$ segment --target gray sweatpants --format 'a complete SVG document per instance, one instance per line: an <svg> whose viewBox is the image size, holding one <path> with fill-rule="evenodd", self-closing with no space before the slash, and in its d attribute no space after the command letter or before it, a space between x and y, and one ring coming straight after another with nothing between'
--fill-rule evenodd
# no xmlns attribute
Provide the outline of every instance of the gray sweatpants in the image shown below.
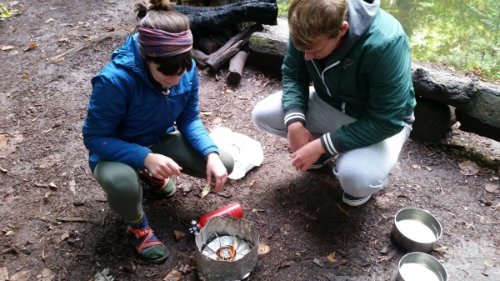
<svg viewBox="0 0 500 281"><path fill-rule="evenodd" d="M401 132L378 143L365 147L355 149L339 154L333 172L339 181L343 190L350 195L357 197L364 197L373 194L383 188L391 171L397 163L399 155L405 142L408 138L411 130L411 125L407 124ZM306 116L306 127L316 139L327 132L336 130L342 126L357 120L336 109L325 102L313 91L311 91ZM256 127L271 134L287 138L287 133L284 122L284 113L281 102L282 92L278 92L267 97L258 103L252 111L252 120Z"/></svg>

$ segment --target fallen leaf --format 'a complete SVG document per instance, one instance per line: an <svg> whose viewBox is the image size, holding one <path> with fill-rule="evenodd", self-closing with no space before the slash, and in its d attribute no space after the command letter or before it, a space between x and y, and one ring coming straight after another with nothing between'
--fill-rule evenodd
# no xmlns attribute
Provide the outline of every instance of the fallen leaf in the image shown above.
<svg viewBox="0 0 500 281"><path fill-rule="evenodd" d="M1 47L2 52L3 51L6 51L14 49L14 47L9 45L5 45Z"/></svg>
<svg viewBox="0 0 500 281"><path fill-rule="evenodd" d="M101 271L102 272L97 272L94 277L94 281L113 281L115 280L113 276L110 273L110 269L108 268L106 268Z"/></svg>
<svg viewBox="0 0 500 281"><path fill-rule="evenodd" d="M9 281L27 281L29 280L31 276L31 272L29 270L26 270L18 272L17 273L10 277Z"/></svg>
<svg viewBox="0 0 500 281"><path fill-rule="evenodd" d="M9 278L8 271L6 267L1 267L0 270L0 281L4 281L9 280Z"/></svg>
<svg viewBox="0 0 500 281"><path fill-rule="evenodd" d="M39 281L52 281L54 279L55 275L50 269L46 268L44 268L40 274L36 276Z"/></svg>
<svg viewBox="0 0 500 281"><path fill-rule="evenodd" d="M319 266L319 267L323 267L323 263L317 258L314 258L313 261L313 263Z"/></svg>
<svg viewBox="0 0 500 281"><path fill-rule="evenodd" d="M467 176L477 175L480 169L478 165L474 162L470 161L464 161L466 162L459 163L460 173Z"/></svg>
<svg viewBox="0 0 500 281"><path fill-rule="evenodd" d="M200 193L201 198L203 198L210 193L211 187L207 185L203 187L201 191L201 195Z"/></svg>
<svg viewBox="0 0 500 281"><path fill-rule="evenodd" d="M175 240L178 241L184 238L185 238L186 234L186 233L182 231L174 230L174 232Z"/></svg>
<svg viewBox="0 0 500 281"><path fill-rule="evenodd" d="M327 260L331 263L336 263L338 261L337 258L336 252L333 252L327 256Z"/></svg>
<svg viewBox="0 0 500 281"><path fill-rule="evenodd" d="M55 19L51 18L47 19L44 23L47 24L55 21Z"/></svg>
<svg viewBox="0 0 500 281"><path fill-rule="evenodd" d="M268 253L269 251L270 253L270 246L266 245L268 244L263 243L259 243L258 248L258 255L264 255Z"/></svg>
<svg viewBox="0 0 500 281"><path fill-rule="evenodd" d="M163 280L164 281L180 281L184 280L184 278L181 272L180 272L175 269L174 269L166 275Z"/></svg>
<svg viewBox="0 0 500 281"><path fill-rule="evenodd" d="M499 186L498 184L490 183L486 183L485 186L485 190L490 193L493 193L494 194L499 192Z"/></svg>
<svg viewBox="0 0 500 281"><path fill-rule="evenodd" d="M31 42L27 47L22 50L25 52L30 51L38 48L38 44L35 42Z"/></svg>

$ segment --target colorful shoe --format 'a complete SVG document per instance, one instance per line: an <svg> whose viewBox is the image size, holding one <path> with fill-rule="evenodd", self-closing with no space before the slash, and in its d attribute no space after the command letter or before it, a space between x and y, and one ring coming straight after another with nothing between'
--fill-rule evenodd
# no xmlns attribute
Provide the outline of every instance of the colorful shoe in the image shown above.
<svg viewBox="0 0 500 281"><path fill-rule="evenodd" d="M168 198L173 196L176 191L176 187L175 182L172 178L166 178L162 180L161 180L149 175L149 173L145 170L143 170L139 172L139 174L140 180L145 184L151 188L154 192L158 194L164 198Z"/></svg>
<svg viewBox="0 0 500 281"><path fill-rule="evenodd" d="M150 227L146 216L144 216L141 222L137 224L130 224L127 230L130 242L131 242L139 256L141 260L145 262L158 264L164 262L168 258L169 254L168 250L165 246L156 236L153 231Z"/></svg>
<svg viewBox="0 0 500 281"><path fill-rule="evenodd" d="M324 166L328 164L328 162L332 161L335 159L336 155L334 155L322 154L319 159L308 168L309 172L311 170L315 170L323 168Z"/></svg>
<svg viewBox="0 0 500 281"><path fill-rule="evenodd" d="M342 201L347 205L354 207L362 205L366 203L371 197L371 195L364 197L355 197L348 194L344 192L343 194Z"/></svg>

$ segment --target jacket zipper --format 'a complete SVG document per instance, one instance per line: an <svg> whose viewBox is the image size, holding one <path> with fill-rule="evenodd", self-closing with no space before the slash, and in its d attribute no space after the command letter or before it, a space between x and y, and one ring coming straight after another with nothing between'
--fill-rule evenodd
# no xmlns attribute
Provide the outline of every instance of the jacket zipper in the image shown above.
<svg viewBox="0 0 500 281"><path fill-rule="evenodd" d="M313 65L315 68L318 74L321 78L321 80L329 96L332 97L332 95L330 92L330 91L325 82L325 80L324 76L326 71L340 64L340 61L336 61L336 62L330 65L323 70L323 72L320 72L316 65L314 61L312 61ZM345 113L346 102L342 102L341 107L342 112Z"/></svg>

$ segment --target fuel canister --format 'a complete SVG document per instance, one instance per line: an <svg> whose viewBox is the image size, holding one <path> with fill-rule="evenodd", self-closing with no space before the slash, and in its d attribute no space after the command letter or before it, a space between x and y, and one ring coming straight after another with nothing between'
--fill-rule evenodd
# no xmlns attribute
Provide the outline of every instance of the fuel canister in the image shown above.
<svg viewBox="0 0 500 281"><path fill-rule="evenodd" d="M229 216L240 220L243 216L243 210L241 206L238 202L234 202L230 204L205 214L200 217L198 221L194 220L191 222L191 226L189 229L190 233L196 234L207 224L209 220L215 217L224 216Z"/></svg>

